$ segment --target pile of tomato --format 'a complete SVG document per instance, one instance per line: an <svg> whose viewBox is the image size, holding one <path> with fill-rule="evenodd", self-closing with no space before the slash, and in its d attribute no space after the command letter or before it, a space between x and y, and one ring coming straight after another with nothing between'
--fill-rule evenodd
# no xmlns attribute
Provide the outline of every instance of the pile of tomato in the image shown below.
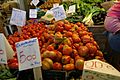
<svg viewBox="0 0 120 80"><path fill-rule="evenodd" d="M76 69L81 70L83 69L84 61L92 59L98 59L104 61L103 53L101 52L97 43L94 39L93 36L92 32L89 32L88 28L82 23L79 22L75 23L71 23L66 20L62 21L55 22L55 23L51 25L47 25L47 26L43 23L42 22L40 23L29 24L25 26L23 26L21 30L22 30L21 33L16 32L12 35L9 36L8 39L9 42L14 51L16 52L15 43L21 41L28 39L37 37L39 42L40 49L42 62L42 68L45 70L52 70L50 69L59 70L72 70ZM16 60L17 58L16 54L15 52L14 59ZM13 61L14 62L18 63L17 62L17 61ZM9 60L8 61L9 63Z"/></svg>

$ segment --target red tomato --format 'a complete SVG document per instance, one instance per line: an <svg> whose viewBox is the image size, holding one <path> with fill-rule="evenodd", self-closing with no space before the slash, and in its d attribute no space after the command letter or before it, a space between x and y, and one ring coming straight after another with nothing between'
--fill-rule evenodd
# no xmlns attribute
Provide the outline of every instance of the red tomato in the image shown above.
<svg viewBox="0 0 120 80"><path fill-rule="evenodd" d="M8 64L9 68L12 69L18 69L18 63L14 62L15 63Z"/></svg>
<svg viewBox="0 0 120 80"><path fill-rule="evenodd" d="M89 50L89 53L94 54L97 52L97 47L95 46L91 43L87 43L86 46Z"/></svg>
<svg viewBox="0 0 120 80"><path fill-rule="evenodd" d="M83 56L87 56L88 52L89 54L89 49L85 46L80 46L78 49L78 54L83 57Z"/></svg>
<svg viewBox="0 0 120 80"><path fill-rule="evenodd" d="M62 64L57 62L56 61L53 65L53 69L56 70L61 70L62 68Z"/></svg>
<svg viewBox="0 0 120 80"><path fill-rule="evenodd" d="M64 24L64 26L66 30L69 30L73 27L69 24Z"/></svg>
<svg viewBox="0 0 120 80"><path fill-rule="evenodd" d="M53 45L49 45L48 47L47 45L47 50L51 51L54 50L54 46Z"/></svg>

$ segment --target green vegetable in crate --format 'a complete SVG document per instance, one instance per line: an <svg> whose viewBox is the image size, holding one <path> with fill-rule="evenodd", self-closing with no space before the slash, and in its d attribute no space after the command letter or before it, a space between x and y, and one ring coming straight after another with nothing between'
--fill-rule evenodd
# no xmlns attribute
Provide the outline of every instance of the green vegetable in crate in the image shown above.
<svg viewBox="0 0 120 80"><path fill-rule="evenodd" d="M88 11L87 15L85 17L82 22L86 24L84 25L92 26L94 24L93 19L92 19L94 15L96 15L100 14L101 11L103 11L105 10L98 7L94 6L95 7L91 7L90 11Z"/></svg>
<svg viewBox="0 0 120 80"><path fill-rule="evenodd" d="M8 66L3 64L1 65L0 66L0 79L5 79L5 80L13 77L13 76L8 67L6 67Z"/></svg>

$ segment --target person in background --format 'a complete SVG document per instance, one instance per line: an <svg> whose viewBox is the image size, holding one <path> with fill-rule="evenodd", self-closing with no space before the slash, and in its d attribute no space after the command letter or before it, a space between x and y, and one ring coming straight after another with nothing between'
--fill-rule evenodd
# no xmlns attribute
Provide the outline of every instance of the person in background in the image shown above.
<svg viewBox="0 0 120 80"><path fill-rule="evenodd" d="M114 67L120 71L120 0L116 0L118 1L115 1L114 5L108 10L107 15L105 19L104 24L106 31L106 35L108 39L108 41L109 47L107 56L108 58L108 62L114 66Z"/></svg>

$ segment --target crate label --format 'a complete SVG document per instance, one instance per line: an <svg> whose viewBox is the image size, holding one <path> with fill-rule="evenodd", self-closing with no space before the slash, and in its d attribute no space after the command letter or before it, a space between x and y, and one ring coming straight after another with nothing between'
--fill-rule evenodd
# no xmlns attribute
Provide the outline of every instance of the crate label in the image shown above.
<svg viewBox="0 0 120 80"><path fill-rule="evenodd" d="M95 59L96 60L93 60L85 61L84 66L82 77L83 80L120 80L120 72L114 68L114 67L109 64Z"/></svg>
<svg viewBox="0 0 120 80"><path fill-rule="evenodd" d="M37 18L37 9L30 9L29 12L29 18Z"/></svg>
<svg viewBox="0 0 120 80"><path fill-rule="evenodd" d="M13 8L12 13L11 19L10 20L10 24L12 24L18 26L24 26L26 22L26 11L21 10Z"/></svg>
<svg viewBox="0 0 120 80"><path fill-rule="evenodd" d="M50 9L53 11L53 16L54 14L55 21L62 20L66 18L66 15L63 5Z"/></svg>
<svg viewBox="0 0 120 80"><path fill-rule="evenodd" d="M37 38L33 38L28 40L27 40L19 42L18 42L15 44L16 46L17 53L19 65L19 71L28 69L38 67L42 66L41 65L41 60L39 46L38 39Z"/></svg>

